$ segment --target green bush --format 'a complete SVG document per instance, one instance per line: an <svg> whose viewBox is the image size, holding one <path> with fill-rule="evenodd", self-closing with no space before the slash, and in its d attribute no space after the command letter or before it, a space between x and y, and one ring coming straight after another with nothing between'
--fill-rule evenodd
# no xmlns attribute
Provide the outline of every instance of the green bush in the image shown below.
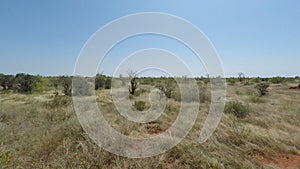
<svg viewBox="0 0 300 169"><path fill-rule="evenodd" d="M146 109L146 103L143 101L136 101L134 102L134 106L138 111L142 111Z"/></svg>
<svg viewBox="0 0 300 169"><path fill-rule="evenodd" d="M169 80L164 83L165 84L161 83L157 84L155 87L163 91L165 94L167 98L172 98L172 93L174 90L175 89L179 87L177 86L175 81L171 80Z"/></svg>
<svg viewBox="0 0 300 169"><path fill-rule="evenodd" d="M177 89L173 89L175 90L171 92L170 98L172 98L176 101L180 102L181 100L181 96L180 89L179 88L175 88Z"/></svg>
<svg viewBox="0 0 300 169"><path fill-rule="evenodd" d="M227 84L230 85L234 86L236 82L236 79L234 78L227 78L226 81Z"/></svg>
<svg viewBox="0 0 300 169"><path fill-rule="evenodd" d="M260 83L256 85L255 88L258 89L262 97L263 96L267 94L267 88L269 87L269 83Z"/></svg>
<svg viewBox="0 0 300 169"><path fill-rule="evenodd" d="M73 95L76 96L90 96L92 92L91 86L87 80L88 79L85 79L81 77L79 77L72 79L74 80L73 87Z"/></svg>
<svg viewBox="0 0 300 169"><path fill-rule="evenodd" d="M53 99L44 103L44 106L50 109L59 108L67 106L71 104L72 103L72 99L70 97L64 96L54 96Z"/></svg>
<svg viewBox="0 0 300 169"><path fill-rule="evenodd" d="M134 96L138 97L139 96L144 93L149 93L150 91L146 89L141 88L141 89L135 91Z"/></svg>
<svg viewBox="0 0 300 169"><path fill-rule="evenodd" d="M72 94L72 78L67 76L62 76L60 77L62 88L63 86L63 93L67 96L71 96Z"/></svg>
<svg viewBox="0 0 300 169"><path fill-rule="evenodd" d="M245 118L249 113L249 106L246 106L242 104L243 103L236 101L232 101L234 102L230 102L226 103L225 110L223 111L227 114L232 114L239 118Z"/></svg>
<svg viewBox="0 0 300 169"><path fill-rule="evenodd" d="M2 90L8 90L13 89L14 80L14 76L12 75L5 75L1 74L0 79L0 85L2 86Z"/></svg>
<svg viewBox="0 0 300 169"><path fill-rule="evenodd" d="M266 100L260 97L254 96L250 98L250 101L253 103L266 103Z"/></svg>
<svg viewBox="0 0 300 169"><path fill-rule="evenodd" d="M269 81L274 84L279 84L284 82L285 80L285 78L281 77L274 77L269 80Z"/></svg>
<svg viewBox="0 0 300 169"><path fill-rule="evenodd" d="M256 92L250 89L247 89L246 92L247 95L252 96L256 93Z"/></svg>
<svg viewBox="0 0 300 169"><path fill-rule="evenodd" d="M34 77L32 75L20 73L15 76L14 84L15 82L15 88L18 92L25 93L31 93L34 87L35 81Z"/></svg>
<svg viewBox="0 0 300 169"><path fill-rule="evenodd" d="M238 90L235 92L237 95L242 95L242 92Z"/></svg>

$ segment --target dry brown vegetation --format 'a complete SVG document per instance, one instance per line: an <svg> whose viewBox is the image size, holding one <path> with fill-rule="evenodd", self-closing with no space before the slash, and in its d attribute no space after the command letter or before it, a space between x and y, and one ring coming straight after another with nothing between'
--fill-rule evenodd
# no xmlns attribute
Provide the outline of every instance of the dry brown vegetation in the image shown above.
<svg viewBox="0 0 300 169"><path fill-rule="evenodd" d="M240 118L231 113L225 113L217 129L211 138L203 144L198 144L199 131L200 131L209 109L209 96L207 91L201 93L202 101L196 123L186 138L178 145L164 154L144 159L130 159L107 152L96 145L82 129L75 115L71 97L61 95L55 96L52 91L28 95L9 92L1 92L0 97L0 168L120 168L299 168L300 152L300 90L289 90L289 87L294 86L300 82L292 82L270 85L267 95L262 97L255 88L255 84L245 85L241 81L227 87L227 101L238 102L249 108L247 115ZM138 137L148 137L164 131L175 121L180 107L180 102L173 98L168 99L166 108L161 117L153 122L145 124L138 124L129 121L119 115L113 104L109 90L104 89L95 91L98 97L97 101L110 125L123 134ZM147 84L140 86L146 89L137 96L132 96L132 101L145 101L144 108L149 105ZM204 90L202 85L199 91Z"/></svg>

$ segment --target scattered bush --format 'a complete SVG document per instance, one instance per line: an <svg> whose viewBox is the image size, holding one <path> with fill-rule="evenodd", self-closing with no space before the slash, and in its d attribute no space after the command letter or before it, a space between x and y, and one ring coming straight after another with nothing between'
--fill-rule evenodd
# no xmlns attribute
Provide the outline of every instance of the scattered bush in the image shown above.
<svg viewBox="0 0 300 169"><path fill-rule="evenodd" d="M25 93L31 93L33 89L35 82L35 80L33 76L28 74L26 74L20 73L16 75L15 80L15 88L18 92Z"/></svg>
<svg viewBox="0 0 300 169"><path fill-rule="evenodd" d="M249 113L249 106L246 106L242 104L243 103L236 101L232 101L234 102L230 102L226 103L225 109L224 112L228 114L232 114L239 118L245 118Z"/></svg>
<svg viewBox="0 0 300 169"><path fill-rule="evenodd" d="M181 96L180 89L179 88L175 88L177 89L173 89L175 90L171 92L171 94L170 98L172 98L176 101L180 102L181 100Z"/></svg>
<svg viewBox="0 0 300 169"><path fill-rule="evenodd" d="M105 84L104 88L105 86L105 89L111 89L112 81L113 80L109 77L107 78L106 79Z"/></svg>
<svg viewBox="0 0 300 169"><path fill-rule="evenodd" d="M147 90L142 88L140 89L135 91L134 96L137 96L135 97L139 96L144 93L149 93L149 90Z"/></svg>
<svg viewBox="0 0 300 169"><path fill-rule="evenodd" d="M15 76L9 75L1 75L0 78L0 85L1 85L3 89L1 90L8 90L13 89L14 77Z"/></svg>
<svg viewBox="0 0 300 169"><path fill-rule="evenodd" d="M236 82L235 78L227 78L226 81L226 83L233 86Z"/></svg>
<svg viewBox="0 0 300 169"><path fill-rule="evenodd" d="M246 92L247 95L252 96L256 93L252 90L250 89L247 89Z"/></svg>
<svg viewBox="0 0 300 169"><path fill-rule="evenodd" d="M285 80L285 78L281 77L274 77L269 80L269 81L274 84L279 84L284 82Z"/></svg>
<svg viewBox="0 0 300 169"><path fill-rule="evenodd" d="M266 103L266 100L260 97L254 96L250 98L250 101L253 103Z"/></svg>
<svg viewBox="0 0 300 169"><path fill-rule="evenodd" d="M143 101L136 101L134 102L134 106L138 111L142 111L146 109L146 103Z"/></svg>
<svg viewBox="0 0 300 169"><path fill-rule="evenodd" d="M74 78L75 82L74 80L73 87L73 95L76 96L90 96L91 94L91 89L90 85L91 86L87 80L87 79L76 77L78 78Z"/></svg>
<svg viewBox="0 0 300 169"><path fill-rule="evenodd" d="M267 94L267 88L269 87L269 83L260 83L258 84L257 84L255 88L258 89L262 97L263 96Z"/></svg>
<svg viewBox="0 0 300 169"><path fill-rule="evenodd" d="M46 107L50 109L65 107L68 105L70 105L72 103L72 99L70 97L62 96L54 96L52 100L50 101L45 102L44 105Z"/></svg>
<svg viewBox="0 0 300 169"><path fill-rule="evenodd" d="M262 80L261 79L260 77L255 77L257 78L252 78L250 81L253 83L258 83Z"/></svg>
<svg viewBox="0 0 300 169"><path fill-rule="evenodd" d="M60 79L61 79L61 83L63 88L63 93L67 96L71 96L72 92L72 81L71 77L65 76L61 76Z"/></svg>
<svg viewBox="0 0 300 169"><path fill-rule="evenodd" d="M3 165L9 164L10 160L11 161L13 154L11 151L8 151L2 154L0 154L0 166L5 166Z"/></svg>
<svg viewBox="0 0 300 169"><path fill-rule="evenodd" d="M242 92L238 90L234 93L238 95L242 95Z"/></svg>
<svg viewBox="0 0 300 169"><path fill-rule="evenodd" d="M160 83L156 85L156 89L157 88L163 91L165 94L167 98L172 98L172 91L174 91L175 90L177 86L175 80L174 82L170 80L168 80L168 81L163 84L164 83Z"/></svg>

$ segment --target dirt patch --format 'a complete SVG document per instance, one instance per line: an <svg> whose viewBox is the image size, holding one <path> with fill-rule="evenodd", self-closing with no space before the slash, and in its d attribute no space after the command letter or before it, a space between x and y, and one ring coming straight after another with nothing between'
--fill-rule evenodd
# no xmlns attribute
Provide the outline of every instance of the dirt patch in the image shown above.
<svg viewBox="0 0 300 169"><path fill-rule="evenodd" d="M259 158L259 161L266 165L270 165L282 168L283 169L299 169L300 167L300 155L280 155L280 156L270 159L262 157Z"/></svg>
<svg viewBox="0 0 300 169"><path fill-rule="evenodd" d="M147 127L147 133L150 134L159 134L165 131L166 130L158 129L157 129L153 127Z"/></svg>

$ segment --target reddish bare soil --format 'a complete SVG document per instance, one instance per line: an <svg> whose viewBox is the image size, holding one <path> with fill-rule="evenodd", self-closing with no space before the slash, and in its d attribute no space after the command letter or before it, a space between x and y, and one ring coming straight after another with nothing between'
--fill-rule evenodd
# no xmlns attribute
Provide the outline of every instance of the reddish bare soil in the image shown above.
<svg viewBox="0 0 300 169"><path fill-rule="evenodd" d="M282 168L283 169L299 169L300 167L300 155L279 155L281 156L272 159L268 159L263 157L259 158L259 161L263 163L264 164L270 165Z"/></svg>
<svg viewBox="0 0 300 169"><path fill-rule="evenodd" d="M159 134L165 131L163 130L158 130L152 127L147 127L147 130L148 134Z"/></svg>

